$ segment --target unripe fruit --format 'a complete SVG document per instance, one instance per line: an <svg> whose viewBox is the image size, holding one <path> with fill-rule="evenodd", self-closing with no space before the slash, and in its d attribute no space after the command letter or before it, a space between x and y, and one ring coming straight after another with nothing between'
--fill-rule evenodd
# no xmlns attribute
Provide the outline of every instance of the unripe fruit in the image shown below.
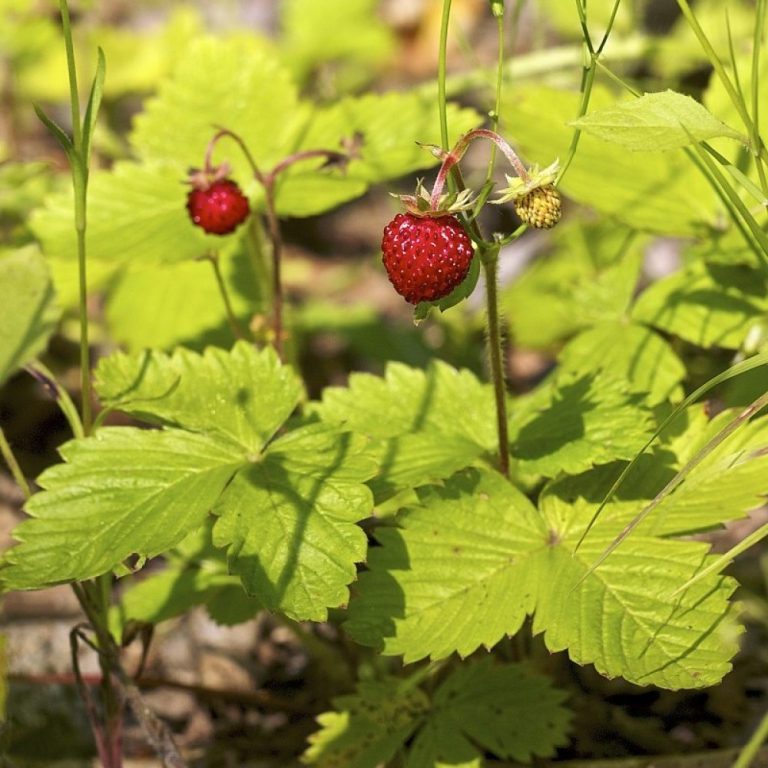
<svg viewBox="0 0 768 768"><path fill-rule="evenodd" d="M535 188L523 196L515 200L514 204L516 213L523 223L538 229L548 229L554 227L561 218L561 200L558 190L551 184L545 186Z"/></svg>

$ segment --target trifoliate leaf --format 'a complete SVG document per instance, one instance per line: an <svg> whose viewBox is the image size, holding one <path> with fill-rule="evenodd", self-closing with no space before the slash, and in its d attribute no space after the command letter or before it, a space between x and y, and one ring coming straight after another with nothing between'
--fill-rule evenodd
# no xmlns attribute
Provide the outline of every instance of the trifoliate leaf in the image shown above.
<svg viewBox="0 0 768 768"><path fill-rule="evenodd" d="M17 250L0 253L0 383L16 370L43 351L58 319L58 311L54 304L53 288L46 263L38 249L32 245Z"/></svg>
<svg viewBox="0 0 768 768"><path fill-rule="evenodd" d="M611 374L589 375L564 371L530 394L512 403L510 418L510 441L512 457L521 472L530 475L554 476L560 472L577 473L589 467L619 459L631 459L653 433L654 425L652 414L640 395L627 393L625 383Z"/></svg>
<svg viewBox="0 0 768 768"><path fill-rule="evenodd" d="M435 362L425 371L394 363L389 364L383 378L367 374L352 374L347 388L330 388L325 391L318 411L322 420L371 437L381 447L380 475L372 482L378 496L400 488L418 486L450 475L496 447L495 415L492 389L467 371L459 371L442 362Z"/></svg>
<svg viewBox="0 0 768 768"><path fill-rule="evenodd" d="M593 512L573 503L568 495L543 494L541 516L501 476L468 468L450 479L442 488L421 490L423 505L410 508L401 516L401 529L383 529L378 536L382 546L369 552L369 570L361 575L357 597L351 603L346 628L355 639L389 654L402 654L407 663L428 656L437 660L455 651L464 656L482 645L491 645L519 628L526 614L534 613L534 632L544 632L546 645L553 651L566 649L578 664L592 663L604 675L670 688L704 687L716 683L729 671L738 633L728 601L736 582L716 575L696 583L680 596L672 598L674 592L708 563L705 544L664 539L645 534L629 536L595 571L590 569L624 527L621 520L600 517L579 549L575 548Z"/></svg>
<svg viewBox="0 0 768 768"><path fill-rule="evenodd" d="M419 768L448 765L482 766L483 749L498 757L527 762L534 756L550 756L564 741L568 726L568 712L562 705L565 694L553 688L547 678L534 675L515 664L495 664L489 659L459 667L441 684L431 699L410 680L387 679L360 683L356 694L334 700L336 711L323 713L318 719L321 729L310 737L310 745L303 757L303 762L321 767L333 765L342 768L374 768L392 758L397 750L404 749L406 740L412 736L404 762L406 768Z"/></svg>
<svg viewBox="0 0 768 768"><path fill-rule="evenodd" d="M588 135L582 135L573 161L559 186L560 190L578 202L591 206L628 226L647 231L683 236L696 234L703 223L714 225L719 214L717 198L703 177L682 151L629 153L623 147L610 144ZM535 162L541 158L567 157L574 130L567 123L578 115L580 95L576 92L544 88L538 84L527 87L506 89L502 113L503 121L526 157ZM590 104L596 109L614 104L614 97L606 88L594 87Z"/></svg>
<svg viewBox="0 0 768 768"><path fill-rule="evenodd" d="M220 517L214 528L214 544L227 548L231 570L239 574L247 592L258 596L267 608L281 611L297 619L326 620L328 606L338 606L348 600L348 586L356 577L355 564L365 559L366 536L356 523L372 514L373 506L371 491L362 483L376 472L376 462L366 452L366 439L347 434L342 436L325 425L313 425L290 433L272 443L264 459L245 468L236 475L213 510Z"/></svg>
<svg viewBox="0 0 768 768"><path fill-rule="evenodd" d="M429 707L429 700L425 693L407 681L390 679L381 681L363 681L358 685L356 694L334 699L336 711L323 713L317 718L321 729L309 738L310 745L302 757L302 762L322 768L373 768L388 763L410 736L423 719Z"/></svg>
<svg viewBox="0 0 768 768"><path fill-rule="evenodd" d="M160 554L179 542L190 530L200 526L243 459L241 448L215 437L176 430L157 431L128 428L105 428L92 438L71 441L60 449L65 462L45 471L38 482L45 490L32 496L25 508L32 517L15 528L12 535L21 543L7 552L0 576L4 589L38 588L55 583L92 578L112 570L133 555L145 558Z"/></svg>
<svg viewBox="0 0 768 768"><path fill-rule="evenodd" d="M562 369L585 374L599 367L618 379L627 381L630 391L647 393L648 403L655 404L679 395L681 383L686 375L685 367L667 342L653 330L640 324L617 320L599 323L581 332L563 348L559 360Z"/></svg>
<svg viewBox="0 0 768 768"><path fill-rule="evenodd" d="M96 374L96 387L105 406L132 414L150 422L217 434L234 441L247 452L258 453L295 409L302 396L302 384L291 368L281 365L273 349L256 350L247 342L238 342L231 352L209 347L202 355L180 348L171 355L149 350L133 355L117 353L101 361Z"/></svg>
<svg viewBox="0 0 768 768"><path fill-rule="evenodd" d="M474 750L479 747L502 759L511 759L527 764L535 757L553 756L556 747L565 745L568 728L569 713L562 705L566 695L552 686L548 678L532 674L517 664L494 664L489 658L473 664L463 664L440 686L435 694L427 721L416 737L408 765L432 765L438 761L453 763L450 742L441 744L449 734L462 734ZM423 739L429 743L427 750L419 744ZM413 759L421 752L420 760Z"/></svg>
<svg viewBox="0 0 768 768"><path fill-rule="evenodd" d="M765 276L761 271L744 266L726 266L696 264L661 280L650 286L637 300L632 313L633 318L703 347L719 346L731 349L737 348L742 344L752 322L763 316L768 310L768 289Z"/></svg>
<svg viewBox="0 0 768 768"><path fill-rule="evenodd" d="M361 574L358 587L359 597L351 602L346 629L358 642L375 646L387 654L402 654L407 662L429 656L436 660L457 651L464 657L482 645L491 647L507 634L516 632L534 605L537 576L528 569L530 557L547 546L547 531L531 503L498 473L468 469L455 475L444 487L430 487L419 492L423 505L410 509L400 518L402 529L382 529L375 534L383 546L369 550L368 571Z"/></svg>
<svg viewBox="0 0 768 768"><path fill-rule="evenodd" d="M593 111L570 124L605 141L615 143L631 150L645 150L656 151L684 147L696 141L703 141L717 137L726 137L746 142L746 138L716 118L701 104L689 96L670 90L662 92L647 93L640 97L617 103L611 106Z"/></svg>

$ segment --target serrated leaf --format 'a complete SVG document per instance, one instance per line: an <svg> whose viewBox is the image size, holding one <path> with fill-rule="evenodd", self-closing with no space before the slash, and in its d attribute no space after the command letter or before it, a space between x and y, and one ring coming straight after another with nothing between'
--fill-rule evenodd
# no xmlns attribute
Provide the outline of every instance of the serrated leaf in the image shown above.
<svg viewBox="0 0 768 768"><path fill-rule="evenodd" d="M337 711L324 713L317 719L322 728L310 737L310 745L302 759L306 763L320 767L334 765L340 768L373 768L388 761L414 732L404 763L407 768L421 768L446 765L482 766L482 749L500 757L511 757L527 763L532 756L548 756L563 742L567 729L568 712L561 705L565 695L552 687L549 679L528 673L518 664L494 664L489 658L475 663L462 665L445 680L430 699L409 680L388 679L360 683L356 694L333 700Z"/></svg>
<svg viewBox="0 0 768 768"><path fill-rule="evenodd" d="M28 246L0 254L0 383L13 372L28 362L43 350L58 320L59 313L54 303L54 295L47 264L36 247Z"/></svg>
<svg viewBox="0 0 768 768"><path fill-rule="evenodd" d="M593 663L602 674L669 688L705 687L718 681L729 671L738 633L728 601L736 582L715 575L702 580L674 600L670 595L708 563L705 544L639 535L630 537L596 570L589 569L622 528L621 521L601 517L577 552L575 547L591 515L564 498L554 505L551 494L542 496L542 516L513 501L514 489L499 476L473 470L464 470L444 485L423 494L423 505L411 508L401 517L401 530L388 529L380 532L381 547L370 551L368 572L361 574L358 597L350 605L347 629L358 642L379 648L385 654L402 654L407 663L428 656L437 660L454 652L464 655L483 645L493 646L504 634L516 632L527 614L534 613L534 632L543 632L550 651L566 649L578 664Z"/></svg>
<svg viewBox="0 0 768 768"><path fill-rule="evenodd" d="M283 33L281 43L285 57L300 79L304 79L318 66L333 64L332 70L326 71L336 83L340 78L343 84L362 85L374 75L376 66L382 64L393 51L395 42L393 30L378 16L376 0L348 0L342 6L335 0L291 0L283 4L282 15ZM317 29L323 29L323 35L317 35Z"/></svg>
<svg viewBox="0 0 768 768"><path fill-rule="evenodd" d="M531 394L514 402L511 407L509 436L512 457L520 472L530 475L554 476L560 472L577 473L589 467L619 459L631 459L653 432L654 424L651 413L641 396L627 392L626 384L612 373L584 374L571 372L566 370L542 385Z"/></svg>
<svg viewBox="0 0 768 768"><path fill-rule="evenodd" d="M374 768L387 763L402 746L423 718L429 707L429 699L420 689L405 685L402 680L389 679L381 681L364 681L358 684L357 694L334 699L336 711L323 713L317 719L321 729L310 736L308 748L302 757L302 762L322 768Z"/></svg>
<svg viewBox="0 0 768 768"><path fill-rule="evenodd" d="M243 459L242 450L217 438L174 430L153 431L130 428L105 428L92 438L71 441L60 449L65 462L46 470L38 480L45 492L34 494L25 507L31 518L14 528L13 536L21 543L7 552L0 575L4 589L38 588L55 583L92 578L111 570L133 555L147 558L160 554L180 541L191 530L200 526Z"/></svg>
<svg viewBox="0 0 768 768"><path fill-rule="evenodd" d="M289 74L276 59L268 44L252 35L222 40L211 37L202 37L190 43L178 58L173 75L162 83L156 96L146 102L144 110L135 120L130 142L141 159L163 160L178 169L201 167L207 146L215 131L214 125L224 126L238 134L249 148L259 166L265 171L289 152L306 115L306 110L300 107L295 87ZM214 155L214 162L229 161L238 177L251 178L251 172L245 157L233 142L224 139Z"/></svg>
<svg viewBox="0 0 768 768"><path fill-rule="evenodd" d="M305 127L298 149L339 149L339 142L356 134L361 134L360 158L352 160L343 174L310 172L306 170L312 164L299 164L282 178L277 186L276 199L278 214L288 216L304 216L316 214L360 195L370 185L438 165L437 158L418 144L440 143L439 125L434 116L434 99L418 91L368 94L358 97L347 97L328 107L316 109ZM473 110L460 108L450 103L447 108L451 142L481 122L480 116Z"/></svg>
<svg viewBox="0 0 768 768"><path fill-rule="evenodd" d="M399 488L417 486L450 475L496 447L495 414L492 390L468 371L459 371L437 360L425 371L390 362L383 378L367 374L352 374L347 388L327 388L317 411L324 422L343 426L357 433L369 435L381 447L380 474L372 484L378 495L385 495Z"/></svg>
<svg viewBox="0 0 768 768"><path fill-rule="evenodd" d="M348 586L356 577L355 564L365 559L366 536L356 523L372 514L373 502L370 490L363 484L376 470L376 462L366 454L366 440L349 434L340 435L325 425L313 425L290 433L272 443L262 461L246 467L236 475L214 509L219 518L214 528L214 544L227 548L231 571L239 574L248 593L257 595L267 608L281 611L297 619L326 620L328 606L338 606L348 600Z"/></svg>
<svg viewBox="0 0 768 768"><path fill-rule="evenodd" d="M562 704L567 694L554 688L548 678L532 674L517 664L495 664L488 658L476 663L461 665L440 687L435 694L430 719L424 730L431 726L437 726L445 732L455 731L465 734L470 744L476 745L503 759L511 759L528 764L535 757L548 757L553 755L557 747L566 744L569 714ZM435 756L452 763L450 753L443 748ZM423 731L417 737L412 751L416 750Z"/></svg>
<svg viewBox="0 0 768 768"><path fill-rule="evenodd" d="M120 268L129 263L137 262L150 265L191 261L210 251L221 247L222 239L204 233L198 228L193 226L185 209L184 169L162 162L140 164L129 162L118 163L109 171L94 172L89 179L89 204L86 240L89 256L89 264L101 269L101 285ZM34 212L31 223L35 235L41 240L43 251L50 255L57 288L67 297L76 297L76 262L77 246L72 224L72 195L70 191L49 197L44 208Z"/></svg>
<svg viewBox="0 0 768 768"><path fill-rule="evenodd" d="M680 386L686 375L685 367L668 343L656 331L639 324L619 320L602 322L581 332L566 345L561 352L559 362L562 369L582 373L592 371L597 367L611 372L616 378L626 380L631 391L647 393L647 402L654 404L677 396L680 392Z"/></svg>
<svg viewBox="0 0 768 768"><path fill-rule="evenodd" d="M361 573L358 587L359 597L351 602L345 627L356 641L379 648L386 654L402 654L407 663L428 656L438 660L457 650L464 657L482 645L491 647L505 635L515 633L534 606L535 590L527 585L526 560L546 546L547 532L531 503L498 473L466 469L454 476L444 487L431 487L420 492L423 505L409 510L400 518L402 529L382 529L375 534L383 546L369 550L368 571Z"/></svg>
<svg viewBox="0 0 768 768"><path fill-rule="evenodd" d="M670 90L662 92L645 94L638 98L617 103L609 107L594 111L572 122L570 124L605 141L618 144L631 150L667 150L686 146L696 141L703 141L717 137L726 137L746 142L746 138L716 118L701 104L689 96Z"/></svg>
<svg viewBox="0 0 768 768"><path fill-rule="evenodd" d="M633 318L703 347L717 346L734 349L743 343L751 322L763 316L768 309L766 280L763 272L745 267L695 264L653 284L639 297L632 311Z"/></svg>
<svg viewBox="0 0 768 768"><path fill-rule="evenodd" d="M210 262L191 260L182 263L133 266L111 281L107 293L106 320L111 338L132 352L148 348L167 350L180 345L200 351L208 345L228 347L236 340L226 317L225 307ZM219 254L219 268L228 291L233 311L243 329L247 328L253 315L265 310L265 295L269 286L259 286L245 252L227 249Z"/></svg>
<svg viewBox="0 0 768 768"><path fill-rule="evenodd" d="M559 188L578 202L591 206L625 224L638 229L672 235L690 236L697 233L703 224L715 225L718 214L718 203L708 184L682 152L672 151L663 155L656 153L628 153L623 147L609 144L589 135L582 135L576 155ZM505 94L502 115L506 129L518 144L524 156L531 161L546 162L553 157L567 157L573 131L567 124L579 113L579 93L537 86L508 89ZM606 88L594 87L591 102L595 108L611 105L615 98Z"/></svg>
<svg viewBox="0 0 768 768"><path fill-rule="evenodd" d="M597 523L575 554L573 549L587 520L574 521L571 516L552 515L546 496L542 501L542 510L552 526L552 536L559 544L549 549L537 563L539 590L533 632L545 632L545 642L552 652L566 649L576 663L591 663L606 677L621 676L631 682L674 689L707 687L720 681L731 669L730 660L738 649L737 630L728 601L737 584L731 579L715 576L696 584L674 600L671 596L676 589L698 572L708 561L706 544L635 535L624 541L598 569L589 572L592 565L615 538L620 529L613 524Z"/></svg>
<svg viewBox="0 0 768 768"><path fill-rule="evenodd" d="M132 355L117 353L101 361L97 370L95 385L105 406L135 415L152 423L217 434L233 441L247 452L258 454L299 403L303 393L302 385L292 368L281 365L272 347L257 351L247 342L237 342L230 352L210 347L202 355L180 348L170 355L150 350Z"/></svg>

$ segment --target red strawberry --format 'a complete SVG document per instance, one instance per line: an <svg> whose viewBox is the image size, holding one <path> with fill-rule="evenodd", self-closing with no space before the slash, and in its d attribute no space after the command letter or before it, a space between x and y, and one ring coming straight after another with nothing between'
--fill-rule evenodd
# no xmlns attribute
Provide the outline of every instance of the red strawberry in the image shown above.
<svg viewBox="0 0 768 768"><path fill-rule="evenodd" d="M249 203L236 182L229 179L221 178L208 183L204 182L200 183L193 182L193 187L188 194L187 201L187 209L194 224L200 227L207 233L221 235L227 234L235 230L249 215Z"/></svg>
<svg viewBox="0 0 768 768"><path fill-rule="evenodd" d="M435 301L451 293L464 279L468 273L473 256L472 244L461 223L452 215L430 216L419 216L409 213L399 213L385 228L382 242L383 262L390 280L396 291L410 303L415 304L424 301Z"/></svg>

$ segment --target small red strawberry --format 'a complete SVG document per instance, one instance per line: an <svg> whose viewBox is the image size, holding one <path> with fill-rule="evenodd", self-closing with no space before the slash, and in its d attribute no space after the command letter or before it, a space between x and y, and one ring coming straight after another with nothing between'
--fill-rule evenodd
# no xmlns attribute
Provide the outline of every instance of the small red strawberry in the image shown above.
<svg viewBox="0 0 768 768"><path fill-rule="evenodd" d="M192 189L188 193L186 206L192 222L210 234L224 235L233 232L248 216L250 211L248 201L236 182L227 178L208 179L204 173L198 172L191 174Z"/></svg>
<svg viewBox="0 0 768 768"><path fill-rule="evenodd" d="M423 301L436 301L451 293L467 276L473 256L472 244L462 225L454 215L416 215L412 213L399 213L385 228L382 242L383 262L390 280L396 291L413 305Z"/></svg>

